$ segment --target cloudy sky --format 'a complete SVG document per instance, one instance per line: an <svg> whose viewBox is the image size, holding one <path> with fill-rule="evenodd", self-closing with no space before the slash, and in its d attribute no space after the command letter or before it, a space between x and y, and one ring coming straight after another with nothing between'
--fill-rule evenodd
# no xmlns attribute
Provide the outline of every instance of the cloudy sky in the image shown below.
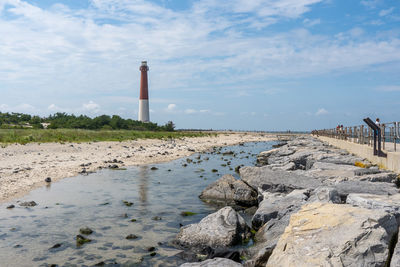
<svg viewBox="0 0 400 267"><path fill-rule="evenodd" d="M141 60L147 60L149 65L149 89L151 120L161 124L171 120L180 128L272 130L303 130L361 124L363 116L380 117L382 121L400 121L400 0L392 0L179 0L0 0L0 111L20 112L43 115L62 112L94 116L104 114L118 114L125 118L137 118L140 73L139 68Z"/></svg>

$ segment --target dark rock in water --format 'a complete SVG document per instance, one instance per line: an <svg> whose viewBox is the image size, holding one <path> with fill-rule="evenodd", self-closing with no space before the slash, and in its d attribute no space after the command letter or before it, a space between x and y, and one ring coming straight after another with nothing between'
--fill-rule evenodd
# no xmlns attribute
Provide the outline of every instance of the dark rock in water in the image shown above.
<svg viewBox="0 0 400 267"><path fill-rule="evenodd" d="M157 221L161 220L163 219L159 216L155 216L151 219Z"/></svg>
<svg viewBox="0 0 400 267"><path fill-rule="evenodd" d="M45 182L50 183L52 181L50 177L47 177L45 180Z"/></svg>
<svg viewBox="0 0 400 267"><path fill-rule="evenodd" d="M128 234L130 235L126 236L126 239L130 240L135 239L136 239L139 237L133 234Z"/></svg>
<svg viewBox="0 0 400 267"><path fill-rule="evenodd" d="M226 203L247 206L251 206L257 204L257 192L252 188L240 180L235 179L232 175L225 175L215 182L211 184L205 189L204 189L199 197L203 200L210 201L221 201Z"/></svg>
<svg viewBox="0 0 400 267"><path fill-rule="evenodd" d="M53 249L59 248L63 245L59 243L58 243L54 245L50 248L50 250Z"/></svg>
<svg viewBox="0 0 400 267"><path fill-rule="evenodd" d="M82 234L85 235L89 235L93 233L93 230L87 227L83 228L82 228L78 231Z"/></svg>
<svg viewBox="0 0 400 267"><path fill-rule="evenodd" d="M24 247L22 245L18 244L13 247L14 248L19 248Z"/></svg>
<svg viewBox="0 0 400 267"><path fill-rule="evenodd" d="M7 209L11 209L15 208L15 205L12 204L12 205L7 206Z"/></svg>
<svg viewBox="0 0 400 267"><path fill-rule="evenodd" d="M216 266L221 267L240 267L243 265L229 259L223 258L212 258L214 259L210 259L200 262L196 262L186 263L179 266L182 267L212 267Z"/></svg>
<svg viewBox="0 0 400 267"><path fill-rule="evenodd" d="M151 252L150 255L152 257L154 257L156 254L156 252Z"/></svg>
<svg viewBox="0 0 400 267"><path fill-rule="evenodd" d="M240 165L235 167L235 172L238 173L239 173L239 171L241 167Z"/></svg>
<svg viewBox="0 0 400 267"><path fill-rule="evenodd" d="M155 247L148 247L147 250L148 251L150 252L155 251Z"/></svg>
<svg viewBox="0 0 400 267"><path fill-rule="evenodd" d="M38 205L36 202L32 201L28 202L23 202L19 204L20 206L27 207L32 207Z"/></svg>
<svg viewBox="0 0 400 267"><path fill-rule="evenodd" d="M181 216L187 217L188 216L193 216L197 214L197 213L192 212L188 211L183 211L182 213L181 211Z"/></svg>
<svg viewBox="0 0 400 267"><path fill-rule="evenodd" d="M251 235L249 227L246 224L244 219L231 207L224 207L218 211L204 218L197 224L192 224L182 227L174 242L176 244L181 247L193 249L205 253L209 248L213 249L226 247L239 244L245 240Z"/></svg>
<svg viewBox="0 0 400 267"><path fill-rule="evenodd" d="M151 166L151 170L158 170L158 168L153 166L152 168Z"/></svg>
<svg viewBox="0 0 400 267"><path fill-rule="evenodd" d="M127 201L123 200L124 205L128 207L132 206L134 203L132 202Z"/></svg>
<svg viewBox="0 0 400 267"><path fill-rule="evenodd" d="M78 247L84 245L86 243L88 243L92 241L93 240L88 239L81 235L77 235L76 238L76 243Z"/></svg>
<svg viewBox="0 0 400 267"><path fill-rule="evenodd" d="M214 172L218 172L218 170L217 169L213 169L210 171Z"/></svg>

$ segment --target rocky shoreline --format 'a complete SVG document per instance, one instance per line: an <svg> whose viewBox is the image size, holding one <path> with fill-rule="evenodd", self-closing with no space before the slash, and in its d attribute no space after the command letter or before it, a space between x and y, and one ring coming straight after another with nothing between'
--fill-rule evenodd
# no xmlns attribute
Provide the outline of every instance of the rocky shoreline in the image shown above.
<svg viewBox="0 0 400 267"><path fill-rule="evenodd" d="M395 173L379 169L366 160L334 147L310 136L297 136L280 147L258 154L258 166L254 167L249 166L240 168L240 180L235 179L232 175L226 175L210 185L201 193L200 198L206 202L224 203L225 207L202 219L199 223L183 226L173 243L178 247L192 252L191 262L180 266L193 266L400 266L400 246L397 241L400 222L400 195L397 187L399 176ZM246 223L238 210L255 210L250 225ZM250 246L246 246L251 238L255 241Z"/></svg>

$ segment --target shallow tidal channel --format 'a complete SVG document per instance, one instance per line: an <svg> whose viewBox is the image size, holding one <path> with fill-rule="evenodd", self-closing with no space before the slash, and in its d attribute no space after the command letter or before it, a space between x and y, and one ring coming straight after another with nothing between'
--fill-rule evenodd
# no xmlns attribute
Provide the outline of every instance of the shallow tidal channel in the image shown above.
<svg viewBox="0 0 400 267"><path fill-rule="evenodd" d="M164 163L129 167L124 170L103 169L86 176L82 175L52 183L45 187L37 189L22 198L0 205L0 266L50 266L54 263L58 266L91 266L101 263L108 265L116 263L121 266L177 266L185 261L176 255L179 251L170 244L183 225L197 222L219 208L203 202L197 197L205 187L225 174L235 174L235 167L239 165L256 165L256 155L262 151L269 150L275 142L254 142L241 145L219 148L203 153L196 153L189 157ZM94 232L84 236L92 241L77 247L76 236L80 234L79 230L87 226ZM32 207L23 207L18 204L26 201L34 201L39 205ZM12 209L6 209L11 204L16 206ZM189 216L183 216L185 212L189 212ZM128 234L133 238L127 239Z"/></svg>

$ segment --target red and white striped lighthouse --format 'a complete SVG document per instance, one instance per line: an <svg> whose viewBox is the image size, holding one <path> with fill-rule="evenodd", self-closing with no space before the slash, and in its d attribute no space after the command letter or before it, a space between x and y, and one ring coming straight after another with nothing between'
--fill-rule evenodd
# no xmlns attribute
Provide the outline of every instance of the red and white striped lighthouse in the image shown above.
<svg viewBox="0 0 400 267"><path fill-rule="evenodd" d="M148 83L147 70L148 72L149 68L147 65L147 61L142 61L140 68L141 74L140 89L139 110L138 120L144 122L148 122L150 121L149 114L149 109L148 88Z"/></svg>

